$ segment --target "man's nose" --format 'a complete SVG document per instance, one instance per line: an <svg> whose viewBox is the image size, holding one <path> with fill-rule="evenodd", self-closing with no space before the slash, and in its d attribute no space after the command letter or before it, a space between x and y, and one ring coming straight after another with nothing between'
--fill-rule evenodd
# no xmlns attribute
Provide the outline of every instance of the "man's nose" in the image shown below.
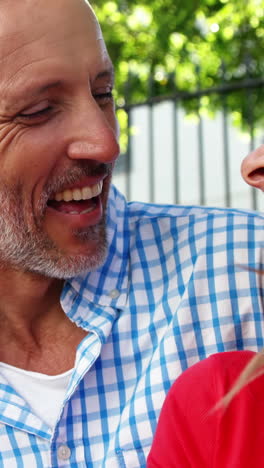
<svg viewBox="0 0 264 468"><path fill-rule="evenodd" d="M114 110L108 110L106 114L92 98L84 102L73 112L72 118L70 124L70 137L68 141L67 154L70 159L88 159L98 161L102 163L113 163L118 157L120 150L117 138L118 134L118 125L114 114Z"/></svg>
<svg viewBox="0 0 264 468"><path fill-rule="evenodd" d="M241 167L241 173L243 178L248 184L252 186L260 189L264 192L264 145L261 146L249 154L243 161Z"/></svg>

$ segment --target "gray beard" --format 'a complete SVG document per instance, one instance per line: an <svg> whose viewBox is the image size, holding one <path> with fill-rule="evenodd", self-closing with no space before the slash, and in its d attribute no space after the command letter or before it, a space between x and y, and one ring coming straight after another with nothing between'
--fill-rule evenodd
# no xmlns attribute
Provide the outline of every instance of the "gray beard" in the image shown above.
<svg viewBox="0 0 264 468"><path fill-rule="evenodd" d="M74 233L76 237L80 241L86 242L92 240L97 242L97 248L87 256L79 254L73 255L66 254L59 249L41 228L41 222L33 224L37 227L33 230L28 228L26 222L23 211L22 198L22 192L18 186L15 190L3 184L1 184L0 197L0 260L2 268L9 267L19 271L35 273L52 278L65 279L70 278L84 272L93 270L102 264L105 259L107 251L106 225L104 216L100 223L79 232Z"/></svg>

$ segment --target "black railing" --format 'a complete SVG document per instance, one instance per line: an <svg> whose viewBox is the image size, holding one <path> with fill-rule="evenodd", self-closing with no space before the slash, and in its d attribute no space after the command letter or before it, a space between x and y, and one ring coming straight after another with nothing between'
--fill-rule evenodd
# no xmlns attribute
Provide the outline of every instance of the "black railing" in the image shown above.
<svg viewBox="0 0 264 468"><path fill-rule="evenodd" d="M247 105L247 110L243 109L246 129L250 137L250 141L248 147L248 152L258 145L261 140L261 135L256 140L256 130L259 128L254 115L254 93L264 90L264 79L246 79L246 80L205 89L199 89L189 92L183 92L177 91L169 95L156 96L150 97L143 102L132 104L125 104L122 108L127 114L128 127L132 125L132 120L133 111L143 106L148 109L148 134L146 137L148 141L149 172L149 192L148 201L155 201L155 173L154 150L154 110L157 105L164 102L170 102L173 106L172 122L171 123L173 129L172 133L174 184L174 203L185 202L181 198L180 191L179 168L180 170L179 147L179 138L181 137L179 129L179 109L188 107L188 102L193 102L198 120L197 127L197 152L199 163L199 198L196 202L203 205L207 203L205 188L206 168L205 149L204 118L200 111L201 107L201 99L206 96L210 98L214 96L218 98L218 114L221 113L222 126L221 135L223 145L224 183L224 188L223 205L228 206L232 206L232 186L230 178L230 157L229 116L230 104L228 107L228 98L236 93L243 93L243 98ZM128 199L131 199L131 169L133 166L133 157L131 149L131 139L133 138L128 131L128 144L125 153L120 159L117 170L123 172L126 179L125 188ZM253 209L259 209L256 190L252 189L250 196L250 207ZM219 97L221 102L219 107Z"/></svg>

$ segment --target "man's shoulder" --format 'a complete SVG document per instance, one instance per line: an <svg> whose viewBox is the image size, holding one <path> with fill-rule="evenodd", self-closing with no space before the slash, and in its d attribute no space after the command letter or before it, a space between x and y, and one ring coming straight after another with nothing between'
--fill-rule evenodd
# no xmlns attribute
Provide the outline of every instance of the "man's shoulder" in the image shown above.
<svg viewBox="0 0 264 468"><path fill-rule="evenodd" d="M110 197L110 206L114 207L118 215L122 217L126 212L131 222L137 222L138 221L142 223L148 220L166 218L186 219L191 218L199 219L203 220L207 218L236 218L241 220L251 220L263 226L264 220L264 214L251 210L247 210L232 208L213 207L194 205L185 205L167 204L149 203L137 201L131 201L127 202L124 196L113 186Z"/></svg>
<svg viewBox="0 0 264 468"><path fill-rule="evenodd" d="M203 220L207 218L235 218L238 220L251 220L263 226L264 220L264 214L255 211L230 208L209 207L196 205L182 205L162 204L146 203L133 201L127 203L128 212L131 219L143 221L145 220L159 218L176 218L180 219L193 218L199 220L199 219Z"/></svg>
<svg viewBox="0 0 264 468"><path fill-rule="evenodd" d="M109 230L118 227L119 231L118 239L125 237L137 250L140 244L153 249L155 245L159 247L166 244L166 249L174 249L184 251L189 259L190 246L193 258L197 257L198 251L200 256L204 254L208 255L211 248L213 253L237 250L238 258L233 259L229 258L229 262L248 263L248 258L244 258L242 262L242 255L248 255L247 251L263 246L264 215L253 211L228 208L145 203L136 201L126 202L123 196L116 190L115 198L111 198L111 214L109 222ZM140 243L135 243L135 238L140 239ZM153 251L147 255L154 256ZM256 256L261 255L256 252ZM112 238L117 239L116 235Z"/></svg>

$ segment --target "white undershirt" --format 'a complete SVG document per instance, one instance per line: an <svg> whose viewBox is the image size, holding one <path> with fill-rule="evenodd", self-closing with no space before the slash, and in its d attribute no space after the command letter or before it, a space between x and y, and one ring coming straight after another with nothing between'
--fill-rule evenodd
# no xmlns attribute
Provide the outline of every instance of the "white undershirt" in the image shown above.
<svg viewBox="0 0 264 468"><path fill-rule="evenodd" d="M73 369L61 374L53 376L24 370L4 363L0 363L0 372L21 397L22 396L32 409L35 414L51 428L54 427L59 415Z"/></svg>

